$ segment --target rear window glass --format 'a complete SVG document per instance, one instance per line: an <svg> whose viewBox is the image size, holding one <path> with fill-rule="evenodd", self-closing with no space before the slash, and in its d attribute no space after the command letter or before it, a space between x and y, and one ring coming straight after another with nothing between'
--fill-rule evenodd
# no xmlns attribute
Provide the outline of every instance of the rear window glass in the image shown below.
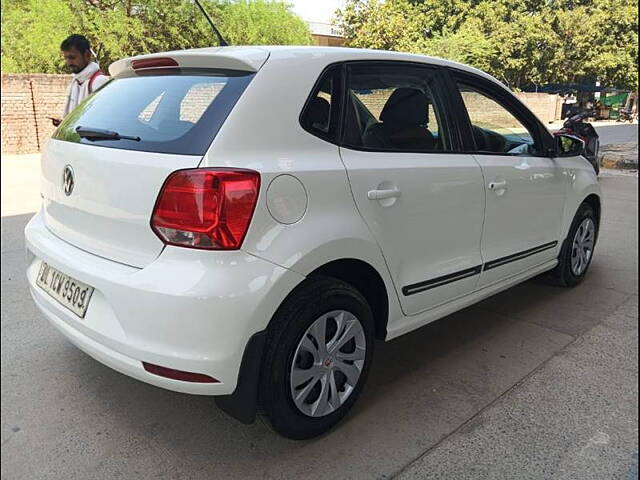
<svg viewBox="0 0 640 480"><path fill-rule="evenodd" d="M179 73L134 75L115 78L80 105L66 118L54 134L54 138L65 141L129 150L192 155L203 155L229 113L252 78L253 73L208 70L192 71L183 70ZM127 139L83 139L76 131L77 127L112 131L124 136L139 137L139 141Z"/></svg>

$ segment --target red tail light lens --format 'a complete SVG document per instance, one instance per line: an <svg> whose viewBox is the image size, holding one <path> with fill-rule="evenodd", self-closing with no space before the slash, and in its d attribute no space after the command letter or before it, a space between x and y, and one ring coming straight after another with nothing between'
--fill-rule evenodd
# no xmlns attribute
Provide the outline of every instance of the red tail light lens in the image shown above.
<svg viewBox="0 0 640 480"><path fill-rule="evenodd" d="M151 227L165 244L202 249L231 250L240 248L249 226L257 201L260 182L259 173L251 170L218 168L214 169L197 169L177 171L170 175L163 186L159 196L152 216Z"/></svg>

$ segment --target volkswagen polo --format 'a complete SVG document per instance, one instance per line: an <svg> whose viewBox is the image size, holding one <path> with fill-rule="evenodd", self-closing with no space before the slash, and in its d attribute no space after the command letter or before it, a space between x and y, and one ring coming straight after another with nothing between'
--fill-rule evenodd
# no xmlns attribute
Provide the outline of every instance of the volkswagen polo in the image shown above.
<svg viewBox="0 0 640 480"><path fill-rule="evenodd" d="M109 69L112 80L73 111L53 134L42 154L42 207L25 228L30 291L39 309L71 342L102 363L139 380L174 391L214 396L219 407L243 422L253 422L259 406L279 433L296 440L321 434L341 420L359 396L372 363L375 339L388 341L537 275L564 286L575 286L585 277L593 256L602 211L600 188L581 141L571 136L553 137L536 117L504 86L482 71L436 58L381 51L311 47L223 47L153 54L116 61Z"/></svg>

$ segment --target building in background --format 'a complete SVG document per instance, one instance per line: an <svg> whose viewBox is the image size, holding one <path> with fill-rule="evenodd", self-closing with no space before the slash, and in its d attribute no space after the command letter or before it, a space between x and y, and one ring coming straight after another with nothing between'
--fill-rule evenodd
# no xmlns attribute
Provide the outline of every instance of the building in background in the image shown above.
<svg viewBox="0 0 640 480"><path fill-rule="evenodd" d="M315 44L321 46L342 46L344 43L344 38L338 28L332 24L336 9L344 7L346 0L292 0L293 11L305 21L309 26Z"/></svg>
<svg viewBox="0 0 640 480"><path fill-rule="evenodd" d="M342 46L345 40L340 30L334 25L327 23L307 21L313 37L315 44L319 46Z"/></svg>

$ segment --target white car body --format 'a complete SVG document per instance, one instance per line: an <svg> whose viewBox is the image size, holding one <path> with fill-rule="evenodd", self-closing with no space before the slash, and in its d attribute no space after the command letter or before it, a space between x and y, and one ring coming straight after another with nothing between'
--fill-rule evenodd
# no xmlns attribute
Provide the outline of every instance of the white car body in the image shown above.
<svg viewBox="0 0 640 480"><path fill-rule="evenodd" d="M299 116L322 71L331 64L355 61L394 61L453 69L485 80L506 91L495 79L470 67L434 58L381 51L307 47L225 47L157 54L118 61L109 68L113 77L131 69L132 60L170 56L182 67L210 67L257 72L229 114L204 156L164 154L106 148L51 139L42 153L42 208L25 228L26 246L31 255L27 273L33 299L44 314L68 339L97 360L131 377L174 391L206 395L231 395L236 388L244 351L251 336L265 330L281 303L307 276L333 262L350 259L376 272L384 287L387 301L380 336L390 340L553 268L578 206L589 197L600 199L599 183L589 163L582 157L491 156L468 153L382 153L343 148L313 135L300 126ZM260 175L260 190L256 208L241 249L228 251L197 250L164 244L150 228L150 216L163 183L174 170L198 167L229 167L256 170ZM79 317L47 295L35 282L41 261L95 289L84 319ZM182 371L203 373L218 380L214 383L185 382L145 371L143 361ZM71 164L75 177L75 190L67 197L62 190L62 171ZM515 253L528 252L521 260L483 270L488 263ZM375 190L400 190L400 196L371 200ZM447 283L446 277L462 272L460 280Z"/></svg>

